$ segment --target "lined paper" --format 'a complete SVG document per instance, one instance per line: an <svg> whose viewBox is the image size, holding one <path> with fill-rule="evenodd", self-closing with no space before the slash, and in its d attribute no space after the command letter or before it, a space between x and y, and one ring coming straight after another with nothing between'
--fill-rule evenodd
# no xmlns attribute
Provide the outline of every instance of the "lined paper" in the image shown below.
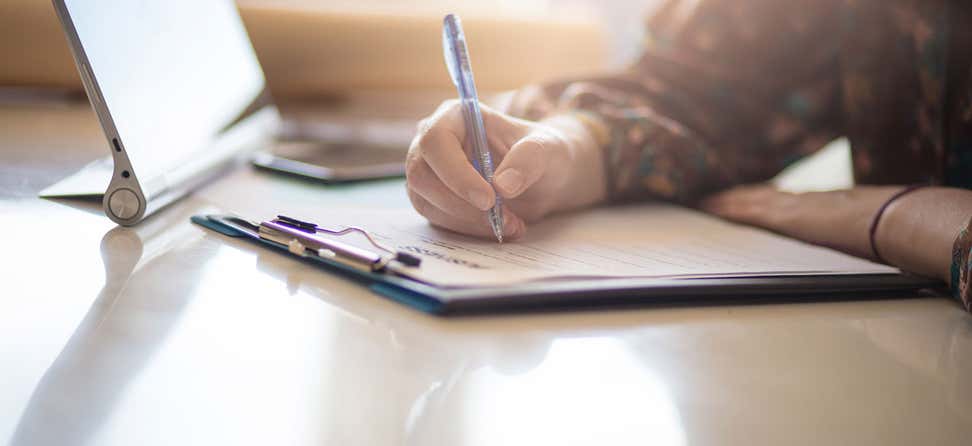
<svg viewBox="0 0 972 446"><path fill-rule="evenodd" d="M645 204L620 207L608 207L554 217L529 227L527 235L522 239L502 244L461 235L435 228L413 212L407 211L356 214L345 222L366 228L385 243L423 258L422 267L407 270L410 277L431 284L448 287L473 287L508 285L528 281L602 277L621 278L645 278L744 277L825 274L896 274L897 269L791 239L762 230L735 224L686 208L661 204ZM355 244L368 246L356 239Z"/></svg>

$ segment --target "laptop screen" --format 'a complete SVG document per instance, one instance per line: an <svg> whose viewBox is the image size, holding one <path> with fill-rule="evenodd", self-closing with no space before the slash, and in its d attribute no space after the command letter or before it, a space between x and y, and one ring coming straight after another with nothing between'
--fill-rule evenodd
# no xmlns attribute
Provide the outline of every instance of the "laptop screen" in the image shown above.
<svg viewBox="0 0 972 446"><path fill-rule="evenodd" d="M90 66L90 75L95 79L135 173L141 183L151 182L172 169L206 153L224 131L254 108L255 103L269 97L265 93L265 79L235 5L232 0L62 0Z"/></svg>

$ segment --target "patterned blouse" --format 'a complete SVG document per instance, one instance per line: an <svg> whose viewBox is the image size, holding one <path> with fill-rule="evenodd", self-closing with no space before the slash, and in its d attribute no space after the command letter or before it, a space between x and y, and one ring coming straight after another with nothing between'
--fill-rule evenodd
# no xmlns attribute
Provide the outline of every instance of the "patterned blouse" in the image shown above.
<svg viewBox="0 0 972 446"><path fill-rule="evenodd" d="M972 189L972 1L953 0L666 0L646 21L647 36L641 58L625 72L609 76L549 83L519 91L510 112L532 120L568 109L587 123L605 148L609 192L615 200L658 198L689 204L708 193L737 184L767 180L801 157L812 153L840 135L851 141L855 180L859 184L910 184L922 182ZM951 285L968 309L972 307L971 229L965 229L955 242Z"/></svg>

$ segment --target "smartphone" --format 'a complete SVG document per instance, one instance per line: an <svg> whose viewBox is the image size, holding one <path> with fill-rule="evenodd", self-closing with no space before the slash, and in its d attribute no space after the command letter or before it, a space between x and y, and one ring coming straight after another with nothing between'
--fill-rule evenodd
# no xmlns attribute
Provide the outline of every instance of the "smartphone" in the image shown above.
<svg viewBox="0 0 972 446"><path fill-rule="evenodd" d="M257 153L252 161L253 165L261 169L300 177L326 183L344 183L398 177L404 177L406 151L399 145L386 145L371 143L333 143L312 141L308 142L280 142L269 151Z"/></svg>

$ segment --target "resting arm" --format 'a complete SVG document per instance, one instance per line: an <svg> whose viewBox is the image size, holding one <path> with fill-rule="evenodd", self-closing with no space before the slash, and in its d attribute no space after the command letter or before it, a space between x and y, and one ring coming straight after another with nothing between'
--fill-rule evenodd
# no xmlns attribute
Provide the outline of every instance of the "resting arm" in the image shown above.
<svg viewBox="0 0 972 446"><path fill-rule="evenodd" d="M809 242L835 248L860 257L873 258L869 230L875 214L885 202L903 187L899 186L876 187L863 186L841 191L796 194L778 191L768 185L740 187L708 198L703 204L703 209L728 219L765 228ZM972 246L972 191L942 187L928 187L907 194L892 202L879 220L874 240L882 257L889 263L912 273L940 279L949 284L966 308L972 310L972 291L970 287L972 267L969 263L969 251Z"/></svg>
<svg viewBox="0 0 972 446"><path fill-rule="evenodd" d="M881 218L876 235L876 242L882 255L888 262L905 270L942 279L956 289L960 282L951 283L958 278L952 278L953 248L958 248L966 258L965 265L966 273L963 277L967 280L969 237L960 237L962 231L968 230L972 213L972 191L962 189L935 187L916 191L902 197L891 204Z"/></svg>

